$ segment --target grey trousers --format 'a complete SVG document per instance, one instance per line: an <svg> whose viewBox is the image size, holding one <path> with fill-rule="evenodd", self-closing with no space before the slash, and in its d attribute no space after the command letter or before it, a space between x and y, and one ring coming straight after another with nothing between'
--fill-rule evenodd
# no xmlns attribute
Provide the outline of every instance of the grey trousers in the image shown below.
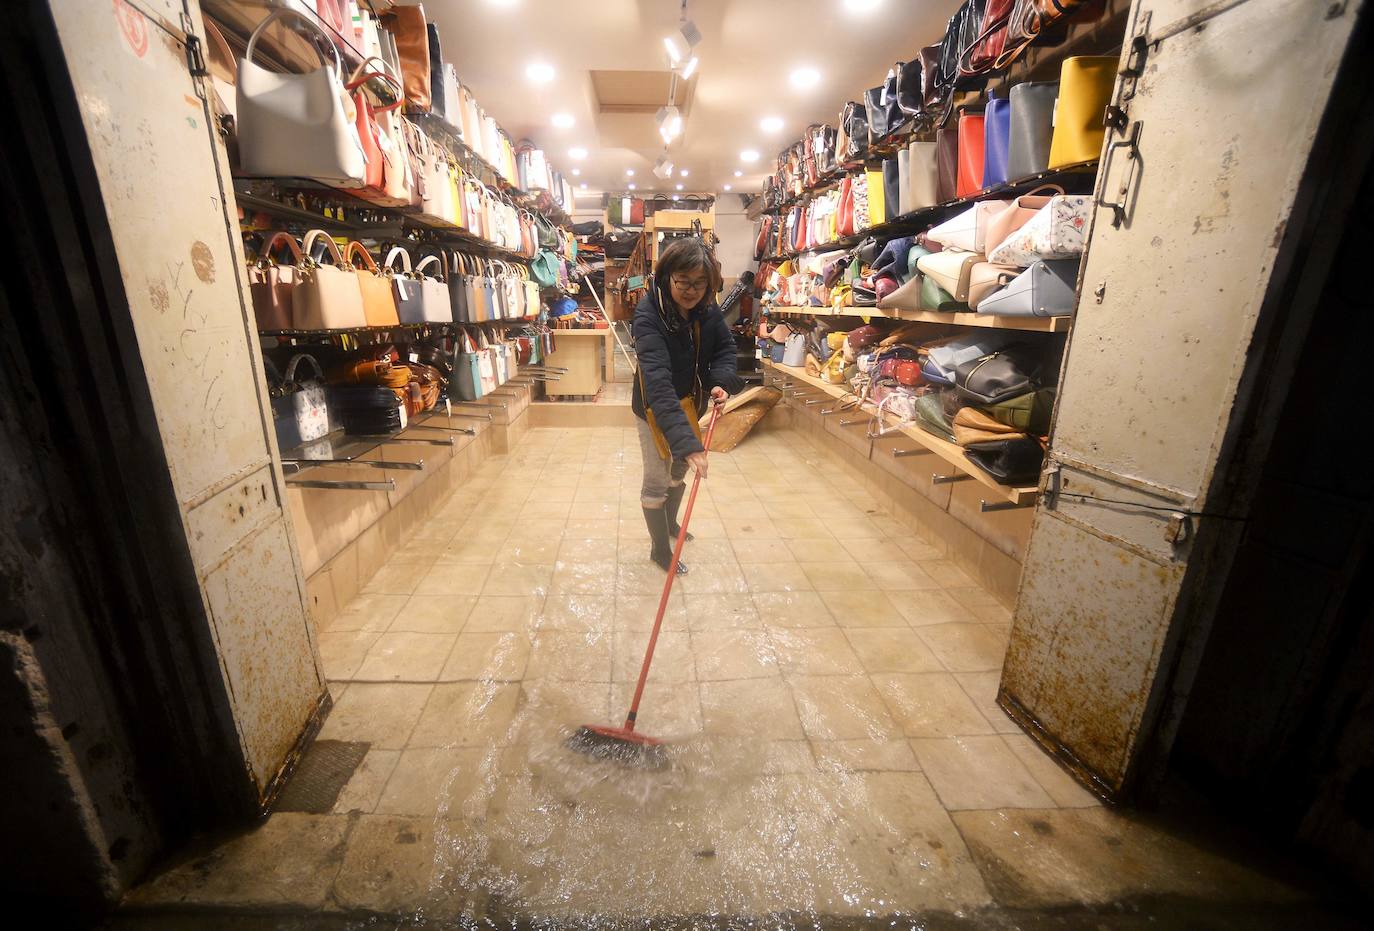
<svg viewBox="0 0 1374 931"><path fill-rule="evenodd" d="M688 467L687 461L679 459L663 460L660 456L647 420L636 418L638 435L643 463L643 480L641 490L641 502L644 507L656 508L664 506L670 486L682 486Z"/></svg>

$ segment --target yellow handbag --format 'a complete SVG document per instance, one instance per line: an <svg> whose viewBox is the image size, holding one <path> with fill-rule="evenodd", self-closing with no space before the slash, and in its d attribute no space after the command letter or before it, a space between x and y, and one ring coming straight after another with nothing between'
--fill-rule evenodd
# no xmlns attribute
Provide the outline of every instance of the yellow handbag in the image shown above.
<svg viewBox="0 0 1374 931"><path fill-rule="evenodd" d="M868 214L870 226L876 226L884 222L886 217L884 190L884 176L882 171L868 169L866 173L866 183L868 198Z"/></svg>
<svg viewBox="0 0 1374 931"><path fill-rule="evenodd" d="M452 197L451 202L453 206L452 214L447 219L452 223L460 227L464 226L461 195L462 189L462 171L454 161L449 159L449 182L451 187Z"/></svg>
<svg viewBox="0 0 1374 931"><path fill-rule="evenodd" d="M642 367L637 374L640 381L641 396L644 400L646 421L651 431L660 459L671 460L671 451L666 439L658 427L651 407L648 401L647 387L644 382ZM696 436L701 440L702 436L699 421L700 419L693 396L678 399ZM700 351L700 323L694 325L694 341L697 348L696 370L699 371Z"/></svg>
<svg viewBox="0 0 1374 931"><path fill-rule="evenodd" d="M1105 132L1103 116L1112 94L1118 60L1116 56L1081 56L1064 59L1061 67L1060 88L1056 105L1048 168L1053 169L1099 158Z"/></svg>

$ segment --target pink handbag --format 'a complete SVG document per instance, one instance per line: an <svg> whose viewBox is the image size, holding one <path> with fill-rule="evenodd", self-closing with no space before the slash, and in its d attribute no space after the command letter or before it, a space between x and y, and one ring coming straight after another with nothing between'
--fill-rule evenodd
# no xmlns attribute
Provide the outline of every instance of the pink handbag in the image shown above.
<svg viewBox="0 0 1374 931"><path fill-rule="evenodd" d="M1031 218L1050 202L1052 195L1042 195L1037 192L1049 190L1061 195L1065 193L1061 186L1047 183L1038 187L1029 193L1013 199L1008 207L989 219L985 233L983 254L989 254L1013 233L1029 222Z"/></svg>

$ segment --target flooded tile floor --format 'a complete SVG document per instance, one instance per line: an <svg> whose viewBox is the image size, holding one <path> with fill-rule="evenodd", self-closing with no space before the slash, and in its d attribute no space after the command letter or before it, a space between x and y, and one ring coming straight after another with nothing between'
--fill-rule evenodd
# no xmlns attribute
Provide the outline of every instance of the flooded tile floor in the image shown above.
<svg viewBox="0 0 1374 931"><path fill-rule="evenodd" d="M328 927L712 927L751 917L765 927L1023 927L993 917L1101 908L1120 918L1127 903L1179 900L1221 903L1226 914L1253 914L1256 927L1303 898L1295 889L1139 818L1105 810L1013 725L993 702L1010 618L971 578L886 513L846 468L787 432L759 431L732 454L713 454L684 557L692 569L675 587L639 721L642 731L673 740L670 768L644 772L575 755L562 742L582 722L622 722L664 578L650 563L638 498L638 448L633 429L534 429L512 455L494 459L370 581L362 595L318 634L335 705L319 737L369 745L331 814L276 813L255 830L183 856L127 897L126 915L213 914L216 908L332 920Z"/></svg>

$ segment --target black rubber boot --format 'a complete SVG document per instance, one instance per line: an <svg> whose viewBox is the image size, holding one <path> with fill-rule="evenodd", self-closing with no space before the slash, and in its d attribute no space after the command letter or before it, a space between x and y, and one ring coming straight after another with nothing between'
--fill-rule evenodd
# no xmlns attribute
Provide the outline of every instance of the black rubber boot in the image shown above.
<svg viewBox="0 0 1374 931"><path fill-rule="evenodd" d="M667 518L670 537L674 544L681 529L677 517L686 489L685 483L677 486L670 485L665 504L664 510ZM685 539L690 542L695 538L689 530Z"/></svg>
<svg viewBox="0 0 1374 931"><path fill-rule="evenodd" d="M652 545L649 559L666 572L671 563L674 543L670 540L664 507L656 508L642 507ZM689 570L683 562L679 561L676 574L684 574Z"/></svg>

